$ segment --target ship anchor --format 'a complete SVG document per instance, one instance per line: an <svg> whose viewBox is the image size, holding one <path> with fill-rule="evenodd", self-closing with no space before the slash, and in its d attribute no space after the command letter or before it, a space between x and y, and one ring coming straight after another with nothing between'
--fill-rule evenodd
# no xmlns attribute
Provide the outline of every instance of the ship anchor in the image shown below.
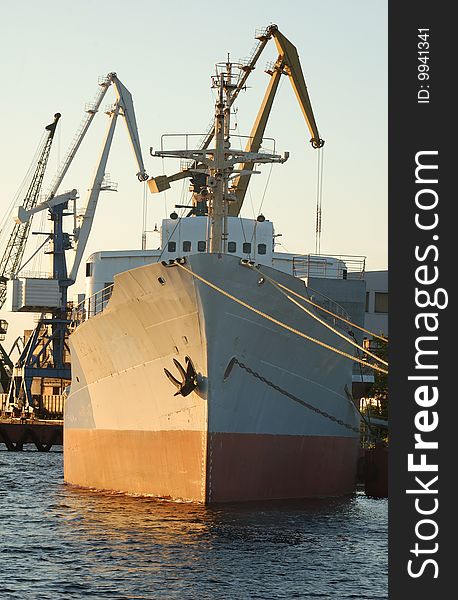
<svg viewBox="0 0 458 600"><path fill-rule="evenodd" d="M178 390L174 395L175 396L179 395L186 396L190 394L198 385L197 374L193 364L190 358L185 356L186 370L177 359L172 359L181 376L182 380L180 381L173 376L170 371L164 368L164 371L169 380L176 386Z"/></svg>

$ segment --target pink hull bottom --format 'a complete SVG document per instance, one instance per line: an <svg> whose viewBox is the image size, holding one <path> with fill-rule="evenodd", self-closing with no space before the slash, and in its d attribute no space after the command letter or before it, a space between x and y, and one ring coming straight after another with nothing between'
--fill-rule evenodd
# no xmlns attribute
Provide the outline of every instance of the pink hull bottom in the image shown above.
<svg viewBox="0 0 458 600"><path fill-rule="evenodd" d="M359 443L358 438L306 436L213 433L186 431L127 431L68 429L64 433L64 477L66 482L84 487L210 503L276 499L325 497L343 495L353 492L355 485Z"/></svg>

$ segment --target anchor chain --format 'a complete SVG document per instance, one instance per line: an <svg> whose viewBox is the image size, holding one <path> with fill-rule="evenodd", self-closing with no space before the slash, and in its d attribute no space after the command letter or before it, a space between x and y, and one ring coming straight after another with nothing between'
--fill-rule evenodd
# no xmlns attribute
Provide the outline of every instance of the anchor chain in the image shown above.
<svg viewBox="0 0 458 600"><path fill-rule="evenodd" d="M359 428L357 428L316 407L295 396L267 379L244 364L234 357L231 360L226 370L224 380L228 377L233 366L237 365L255 378L259 380L280 393L285 396L314 412L346 428L359 434L360 432Z"/></svg>

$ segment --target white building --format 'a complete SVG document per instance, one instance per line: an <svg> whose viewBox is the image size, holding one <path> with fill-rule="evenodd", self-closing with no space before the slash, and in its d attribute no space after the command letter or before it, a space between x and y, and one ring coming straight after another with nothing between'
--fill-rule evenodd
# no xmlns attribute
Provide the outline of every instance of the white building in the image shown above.
<svg viewBox="0 0 458 600"><path fill-rule="evenodd" d="M388 336L388 270L382 271L370 271L365 273L366 287L365 328L377 334Z"/></svg>

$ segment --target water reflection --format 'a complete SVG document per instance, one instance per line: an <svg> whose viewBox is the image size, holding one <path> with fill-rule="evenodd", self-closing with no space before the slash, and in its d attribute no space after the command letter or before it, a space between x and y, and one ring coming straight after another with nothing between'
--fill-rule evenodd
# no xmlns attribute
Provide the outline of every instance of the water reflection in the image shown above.
<svg viewBox="0 0 458 600"><path fill-rule="evenodd" d="M237 504L205 506L84 490L65 485L62 476L62 456L27 453L19 457L3 452L0 458L0 476L4 485L0 497L0 537L2 541L3 579L0 583L0 597L8 600L39 597L44 600L66 597L77 598L144 599L167 598L192 599L301 598L370 599L387 598L387 502L367 498L359 494L341 499Z"/></svg>
<svg viewBox="0 0 458 600"><path fill-rule="evenodd" d="M300 524L302 529L306 523L326 522L329 517L343 519L346 513L357 510L357 495L336 499L324 499L225 504L206 506L190 503L178 503L157 499L94 491L63 485L59 494L59 502L55 508L57 516L74 531L78 530L80 534L89 538L101 532L119 540L135 538L158 542L162 545L195 544L223 537L227 539L298 544L302 538L297 529Z"/></svg>
<svg viewBox="0 0 458 600"><path fill-rule="evenodd" d="M60 502L56 508L69 535L77 538L79 547L98 548L99 553L108 554L118 569L124 560L123 577L141 573L147 586L159 581L164 597L179 597L179 589L185 597L235 598L264 597L321 597L342 599L355 594L359 598L384 598L385 578L379 576L375 582L372 568L383 569L386 508L386 502L372 501L360 495L339 499L219 505L208 507L198 505L94 492L63 486L60 492Z"/></svg>

